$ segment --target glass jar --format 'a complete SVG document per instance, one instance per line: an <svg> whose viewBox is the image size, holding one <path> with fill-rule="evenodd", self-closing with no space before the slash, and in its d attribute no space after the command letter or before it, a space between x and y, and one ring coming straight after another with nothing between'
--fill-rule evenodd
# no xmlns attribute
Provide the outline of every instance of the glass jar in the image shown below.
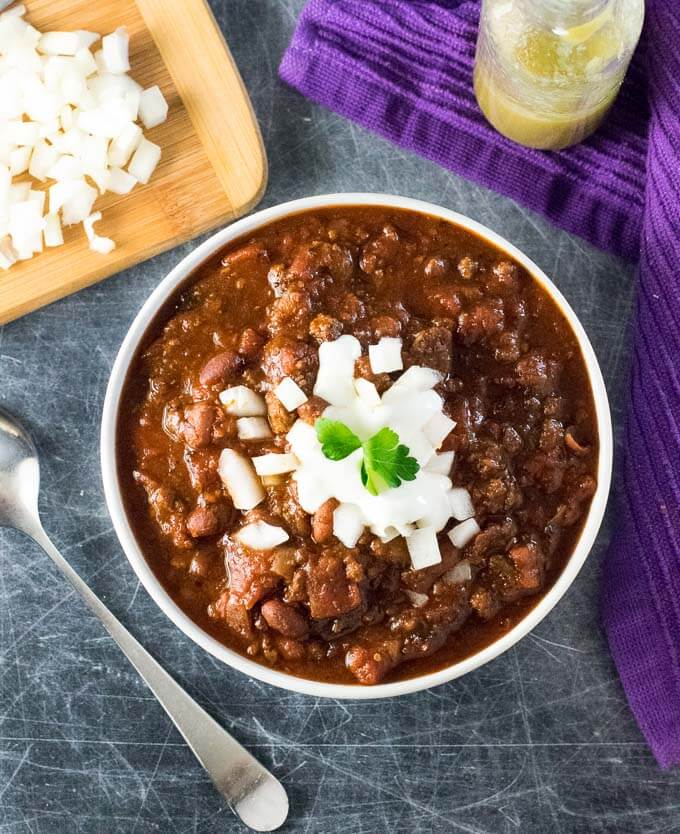
<svg viewBox="0 0 680 834"><path fill-rule="evenodd" d="M477 48L474 83L477 100L488 121L501 133L520 144L541 149L558 149L580 142L599 126L617 95L641 32L644 15L644 0L483 0Z"/></svg>

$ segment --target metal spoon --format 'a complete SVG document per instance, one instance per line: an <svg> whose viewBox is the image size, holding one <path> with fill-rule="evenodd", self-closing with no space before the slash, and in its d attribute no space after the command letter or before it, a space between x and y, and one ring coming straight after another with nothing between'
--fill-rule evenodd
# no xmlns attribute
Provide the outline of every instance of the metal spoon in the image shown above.
<svg viewBox="0 0 680 834"><path fill-rule="evenodd" d="M235 814L248 826L257 831L271 831L281 827L288 814L288 798L282 785L186 693L123 626L83 581L54 546L42 527L38 509L39 477L39 462L37 450L29 434L10 414L0 408L0 525L22 531L40 545L99 619L158 699L191 749Z"/></svg>

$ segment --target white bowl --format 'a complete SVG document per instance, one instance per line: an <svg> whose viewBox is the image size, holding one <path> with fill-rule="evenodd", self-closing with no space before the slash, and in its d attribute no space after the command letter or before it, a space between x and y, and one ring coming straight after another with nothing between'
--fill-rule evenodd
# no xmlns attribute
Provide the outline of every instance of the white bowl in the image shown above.
<svg viewBox="0 0 680 834"><path fill-rule="evenodd" d="M422 690L447 682L480 667L508 649L529 632L549 613L574 581L593 545L604 514L611 481L613 441L609 404L599 364L589 340L574 312L557 288L535 263L499 235L465 216L426 202L397 196L365 193L347 193L303 198L255 213L216 233L183 259L158 286L143 306L126 335L113 367L104 404L101 434L101 464L106 501L117 535L134 570L149 594L174 623L195 642L221 661L253 678L290 690L310 695L334 698L367 699L390 697ZM115 449L117 415L121 393L129 366L149 325L164 302L193 272L216 252L234 240L289 215L324 207L370 205L410 210L450 221L478 235L514 258L543 286L556 302L569 322L577 338L586 363L594 397L599 437L598 485L588 515L573 553L555 584L525 617L510 631L477 653L438 671L401 681L370 686L332 684L299 678L254 662L223 645L193 622L171 598L156 577L142 554L126 516L118 480Z"/></svg>

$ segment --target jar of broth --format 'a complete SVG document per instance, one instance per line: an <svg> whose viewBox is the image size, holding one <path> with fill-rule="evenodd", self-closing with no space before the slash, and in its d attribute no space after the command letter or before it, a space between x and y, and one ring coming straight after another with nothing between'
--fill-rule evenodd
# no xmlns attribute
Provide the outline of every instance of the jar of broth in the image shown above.
<svg viewBox="0 0 680 834"><path fill-rule="evenodd" d="M644 0L483 0L474 75L474 87L479 106L490 123L501 133L522 145L542 149L560 149L580 142L599 126L617 95L640 35L644 16Z"/></svg>

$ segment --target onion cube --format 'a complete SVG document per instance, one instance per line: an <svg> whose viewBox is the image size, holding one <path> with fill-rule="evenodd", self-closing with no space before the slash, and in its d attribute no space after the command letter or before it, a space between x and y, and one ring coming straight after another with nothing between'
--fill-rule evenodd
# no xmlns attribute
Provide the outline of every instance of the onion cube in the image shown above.
<svg viewBox="0 0 680 834"><path fill-rule="evenodd" d="M450 451L434 455L428 463L426 467L427 471L448 476L450 474L455 458L455 453Z"/></svg>
<svg viewBox="0 0 680 834"><path fill-rule="evenodd" d="M357 378L354 382L355 387L358 397L371 407L378 407L381 403L380 396L374 383L362 378Z"/></svg>
<svg viewBox="0 0 680 834"><path fill-rule="evenodd" d="M45 217L44 224L44 239L46 247L54 247L62 245L64 241L62 229L59 216L55 214L49 214Z"/></svg>
<svg viewBox="0 0 680 834"><path fill-rule="evenodd" d="M129 54L129 37L125 27L120 27L113 32L102 39L102 62L108 72L115 74L121 74L130 71Z"/></svg>
<svg viewBox="0 0 680 834"><path fill-rule="evenodd" d="M319 368L314 389L314 394L324 399L332 405L343 406L350 404L356 397L354 385L354 368L356 360L361 356L361 345L355 337L348 335L344 335L334 341L322 343L319 348Z"/></svg>
<svg viewBox="0 0 680 834"><path fill-rule="evenodd" d="M43 181L47 178L49 169L56 163L59 156L58 151L52 146L41 140L35 147L32 154L29 166L29 174L37 180Z"/></svg>
<svg viewBox="0 0 680 834"><path fill-rule="evenodd" d="M448 496L451 514L457 521L464 521L471 518L475 515L475 511L470 494L467 489L459 487L454 487L449 491Z"/></svg>
<svg viewBox="0 0 680 834"><path fill-rule="evenodd" d="M265 499L265 491L250 461L237 452L231 449L224 449L220 455L218 466L218 473L236 508L242 510L252 509Z"/></svg>
<svg viewBox="0 0 680 834"><path fill-rule="evenodd" d="M401 338L382 337L376 345L370 345L368 350L371 369L373 373L389 373L403 369L402 348L403 344Z"/></svg>
<svg viewBox="0 0 680 834"><path fill-rule="evenodd" d="M435 449L439 449L444 441L455 427L457 424L441 411L433 415L423 428L423 432L428 440Z"/></svg>
<svg viewBox="0 0 680 834"><path fill-rule="evenodd" d="M272 433L267 419L263 417L242 417L237 419L237 431L239 439L244 440L263 440L272 437Z"/></svg>
<svg viewBox="0 0 680 834"><path fill-rule="evenodd" d="M143 137L142 129L136 124L129 122L113 140L109 149L109 163L114 166L123 166L127 164L131 156L138 146Z"/></svg>
<svg viewBox="0 0 680 834"><path fill-rule="evenodd" d="M469 518L453 527L449 532L448 536L452 544L457 548L464 548L481 530L477 522L474 518Z"/></svg>
<svg viewBox="0 0 680 834"><path fill-rule="evenodd" d="M471 566L468 560L463 560L457 564L454 568L444 573L442 578L449 584L462 584L471 580L472 578L472 573Z"/></svg>
<svg viewBox="0 0 680 834"><path fill-rule="evenodd" d="M98 34L81 30L69 32L64 32L54 31L45 33L40 37L37 47L40 52L47 55L74 56L82 49L89 49L100 37Z"/></svg>
<svg viewBox="0 0 680 834"><path fill-rule="evenodd" d="M293 471L298 468L299 462L296 456L292 454L269 453L261 456L253 457L252 460L255 470L260 477L284 474Z"/></svg>
<svg viewBox="0 0 680 834"><path fill-rule="evenodd" d="M166 121L169 107L159 86L155 85L142 91L139 101L139 115L145 127L150 129Z"/></svg>
<svg viewBox="0 0 680 834"><path fill-rule="evenodd" d="M17 176L26 172L29 168L31 153L31 147L20 147L10 152L9 157L9 165L10 171L13 176Z"/></svg>
<svg viewBox="0 0 680 834"><path fill-rule="evenodd" d="M410 366L383 395L383 402L387 403L391 403L402 397L408 397L414 392L426 391L435 387L442 379L442 375L433 369L420 366Z"/></svg>
<svg viewBox="0 0 680 834"><path fill-rule="evenodd" d="M18 254L12 245L10 238L6 236L0 240L0 268L7 270L18 260Z"/></svg>
<svg viewBox="0 0 680 834"><path fill-rule="evenodd" d="M148 183L161 157L161 150L159 146L142 137L134 153L128 169L129 173L133 176L140 182L144 184Z"/></svg>
<svg viewBox="0 0 680 834"><path fill-rule="evenodd" d="M97 66L93 56L89 48L80 48L75 54L74 59L83 77L86 79L97 72Z"/></svg>
<svg viewBox="0 0 680 834"><path fill-rule="evenodd" d="M442 559L437 537L436 530L432 527L425 527L413 531L406 540L407 546L411 560L412 566L414 570L420 570L440 563Z"/></svg>
<svg viewBox="0 0 680 834"><path fill-rule="evenodd" d="M357 542L364 530L363 517L359 508L352 504L346 503L341 503L335 510L333 514L333 533L345 547L351 548L355 546Z"/></svg>
<svg viewBox="0 0 680 834"><path fill-rule="evenodd" d="M307 402L308 398L304 392L296 382L291 377L286 377L278 384L274 390L275 395L287 410L291 412L295 410L301 405Z"/></svg>
<svg viewBox="0 0 680 834"><path fill-rule="evenodd" d="M220 393L219 398L228 413L238 417L263 416L267 415L267 409L265 401L263 397L249 388L241 385L226 389Z"/></svg>
<svg viewBox="0 0 680 834"><path fill-rule="evenodd" d="M114 166L109 169L109 173L107 190L115 194L122 195L129 193L137 183L136 179L121 168Z"/></svg>
<svg viewBox="0 0 680 834"><path fill-rule="evenodd" d="M94 223L100 221L102 217L101 212L97 212L87 217L83 222L84 226L91 250L104 255L108 254L115 249L115 243L112 239L98 236L94 230Z"/></svg>
<svg viewBox="0 0 680 834"><path fill-rule="evenodd" d="M283 528L269 524L260 520L244 526L235 534L235 538L247 547L257 550L270 550L283 543L289 539L289 535Z"/></svg>
<svg viewBox="0 0 680 834"><path fill-rule="evenodd" d="M404 592L414 606L415 607L420 608L427 604L430 598L426 595L415 591L407 590Z"/></svg>

